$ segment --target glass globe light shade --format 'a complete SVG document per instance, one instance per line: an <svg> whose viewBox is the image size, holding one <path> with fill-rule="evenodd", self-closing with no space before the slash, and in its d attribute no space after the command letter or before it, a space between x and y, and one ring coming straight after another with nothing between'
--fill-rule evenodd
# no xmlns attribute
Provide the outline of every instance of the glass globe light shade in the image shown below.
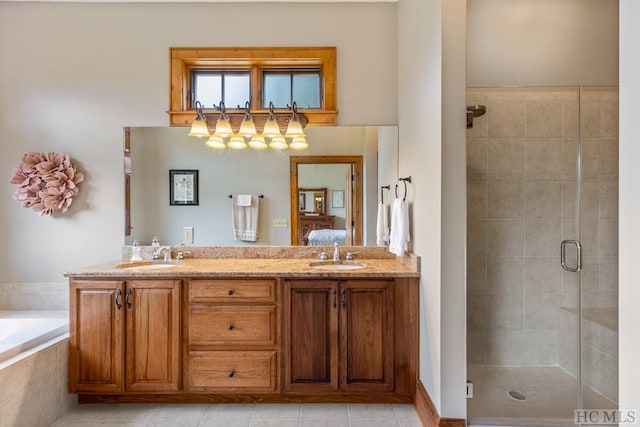
<svg viewBox="0 0 640 427"><path fill-rule="evenodd" d="M233 133L230 122L229 122L228 118L225 117L221 115L219 119L217 120L216 124L215 135L224 138L229 136Z"/></svg>
<svg viewBox="0 0 640 427"><path fill-rule="evenodd" d="M309 146L309 145L304 137L294 137L292 141L289 145L289 148L296 150L304 150L310 147Z"/></svg>
<svg viewBox="0 0 640 427"><path fill-rule="evenodd" d="M254 122L251 118L246 118L246 117L242 120L239 131L238 133L243 136L245 137L249 137L250 138L256 135L257 135L257 133Z"/></svg>
<svg viewBox="0 0 640 427"><path fill-rule="evenodd" d="M304 137L304 133L300 121L296 119L291 119L288 124L287 129L285 136L291 138L302 136Z"/></svg>
<svg viewBox="0 0 640 427"><path fill-rule="evenodd" d="M274 118L269 118L265 123L263 134L266 137L272 138L282 136L279 126L276 119Z"/></svg>
<svg viewBox="0 0 640 427"><path fill-rule="evenodd" d="M206 121L197 117L193 122L190 132L189 131L188 136L203 137L209 137L210 135L207 125Z"/></svg>
<svg viewBox="0 0 640 427"><path fill-rule="evenodd" d="M213 149L225 149L226 147L222 138L214 135L213 135L209 137L209 138L205 143L206 146Z"/></svg>
<svg viewBox="0 0 640 427"><path fill-rule="evenodd" d="M250 148L260 150L269 148L265 141L265 138L257 135L253 137L252 138L248 144Z"/></svg>
<svg viewBox="0 0 640 427"><path fill-rule="evenodd" d="M233 135L230 139L230 141L226 144L229 148L238 150L247 148L247 143L245 142L243 137L239 135Z"/></svg>
<svg viewBox="0 0 640 427"><path fill-rule="evenodd" d="M269 143L269 147L276 150L283 150L287 148L288 148L288 146L283 136L277 136L272 138L271 142Z"/></svg>

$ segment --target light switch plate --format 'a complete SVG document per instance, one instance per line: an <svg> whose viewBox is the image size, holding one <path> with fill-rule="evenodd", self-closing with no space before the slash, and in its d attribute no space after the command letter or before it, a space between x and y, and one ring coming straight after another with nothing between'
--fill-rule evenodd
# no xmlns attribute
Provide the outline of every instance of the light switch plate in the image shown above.
<svg viewBox="0 0 640 427"><path fill-rule="evenodd" d="M193 236L194 231L194 227L183 227L183 242L186 244L193 244L194 241Z"/></svg>
<svg viewBox="0 0 640 427"><path fill-rule="evenodd" d="M288 226L288 219L286 218L275 218L273 221L273 227L278 228L287 228Z"/></svg>

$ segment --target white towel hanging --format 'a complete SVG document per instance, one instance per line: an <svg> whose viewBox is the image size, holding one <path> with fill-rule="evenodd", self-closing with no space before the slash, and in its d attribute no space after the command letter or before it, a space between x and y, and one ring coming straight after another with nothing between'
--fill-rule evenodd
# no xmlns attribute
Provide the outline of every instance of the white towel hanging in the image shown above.
<svg viewBox="0 0 640 427"><path fill-rule="evenodd" d="M405 201L399 198L395 198L393 205L391 223L390 238L389 251L399 256L403 256L410 238L409 233L409 227L408 212Z"/></svg>
<svg viewBox="0 0 640 427"><path fill-rule="evenodd" d="M243 206L247 207L252 205L252 195L248 194L238 194L236 197L236 202L237 206Z"/></svg>
<svg viewBox="0 0 640 427"><path fill-rule="evenodd" d="M387 211L387 206L384 202L380 202L378 206L377 218L376 229L376 242L377 246L386 246L389 240L389 231Z"/></svg>
<svg viewBox="0 0 640 427"><path fill-rule="evenodd" d="M234 240L251 241L257 241L259 237L259 196L255 195L250 195L250 202L248 206L240 206L237 199L238 195L232 201L232 228Z"/></svg>

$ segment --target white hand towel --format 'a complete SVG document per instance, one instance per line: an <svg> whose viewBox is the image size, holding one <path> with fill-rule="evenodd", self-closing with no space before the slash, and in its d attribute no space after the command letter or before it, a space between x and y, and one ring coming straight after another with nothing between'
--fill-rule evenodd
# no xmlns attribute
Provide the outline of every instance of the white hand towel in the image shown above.
<svg viewBox="0 0 640 427"><path fill-rule="evenodd" d="M237 206L251 206L252 204L252 195L248 194L238 194L236 198L236 202Z"/></svg>
<svg viewBox="0 0 640 427"><path fill-rule="evenodd" d="M404 200L397 198L394 200L391 220L390 238L389 251L399 256L403 256L407 246L407 242L410 240L409 233L408 211Z"/></svg>
<svg viewBox="0 0 640 427"><path fill-rule="evenodd" d="M240 206L237 200L232 200L232 218L233 236L234 240L251 241L256 241L259 237L259 231L258 227L259 221L259 197L255 195L253 196L248 196L252 199L248 206Z"/></svg>
<svg viewBox="0 0 640 427"><path fill-rule="evenodd" d="M385 246L388 242L389 232L387 214L387 209L386 205L381 201L378 206L377 218L376 229L376 242L377 246Z"/></svg>

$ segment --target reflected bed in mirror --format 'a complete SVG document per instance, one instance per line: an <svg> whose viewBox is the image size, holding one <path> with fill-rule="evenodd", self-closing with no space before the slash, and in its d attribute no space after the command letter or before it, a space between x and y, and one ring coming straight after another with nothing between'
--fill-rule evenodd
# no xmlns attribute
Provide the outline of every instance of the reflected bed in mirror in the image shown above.
<svg viewBox="0 0 640 427"><path fill-rule="evenodd" d="M130 206L125 202L125 208L129 208L131 229L129 235L125 232L125 244L130 245L136 239L142 244L149 244L154 236L158 236L161 245L175 245L183 242L183 227L193 227L193 244L202 246L265 245L270 246L291 245L296 223L300 204L298 188L326 188L327 192L321 204L327 215L335 215L333 228L345 230L345 211L348 204L345 196L344 208L332 208L332 195L344 190L329 182L305 181L292 188L290 184L290 156L361 156L363 163L361 201L362 211L361 242L365 245L375 245L375 223L381 185L394 184L397 178L398 146L397 126L366 127L360 126L334 126L330 127L309 127L305 129L310 148L304 151L211 150L204 145L204 140L188 137L186 128L130 128L128 160L125 146L125 184L129 184ZM233 240L231 216L232 208L230 194L244 194L265 195L259 202L259 237L255 244ZM169 206L169 171L173 169L199 170L199 206Z"/></svg>

